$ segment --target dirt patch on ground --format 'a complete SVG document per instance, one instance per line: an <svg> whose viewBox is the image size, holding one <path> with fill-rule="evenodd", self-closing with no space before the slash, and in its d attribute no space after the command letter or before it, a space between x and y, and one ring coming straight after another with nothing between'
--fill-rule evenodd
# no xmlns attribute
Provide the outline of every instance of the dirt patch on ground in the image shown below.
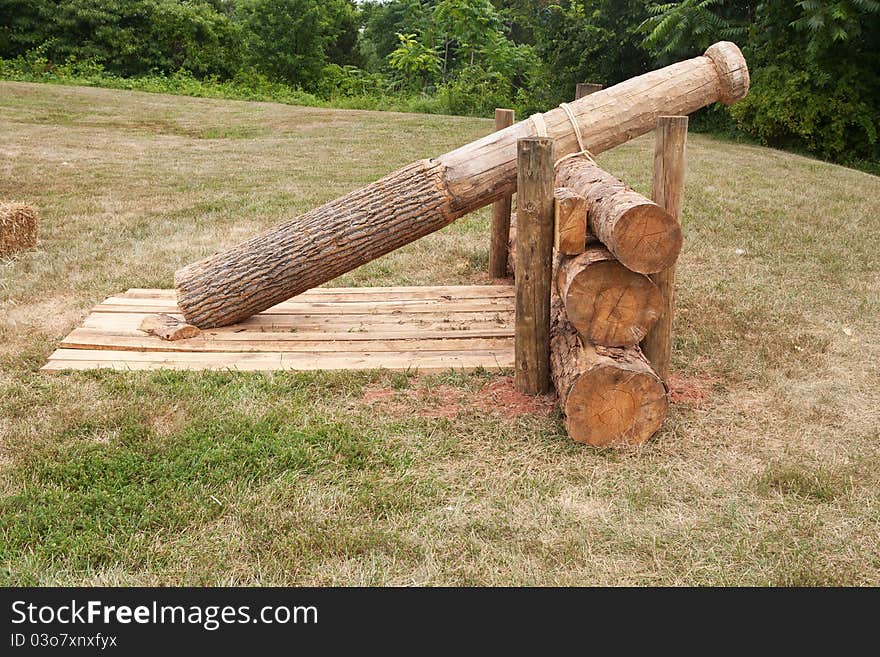
<svg viewBox="0 0 880 657"><path fill-rule="evenodd" d="M536 396L526 395L515 391L512 377L502 377L489 383L474 393L445 385L426 387L414 382L406 389L398 390L387 388L369 388L364 391L362 402L388 414L401 415L414 413L420 417L450 419L475 410L512 417L524 415L547 416L552 412L556 401L555 394Z"/></svg>
<svg viewBox="0 0 880 657"><path fill-rule="evenodd" d="M671 403L689 405L698 408L702 407L712 396L713 387L717 383L717 379L707 376L697 376L687 377L672 373L669 377L668 383L669 391L669 399Z"/></svg>
<svg viewBox="0 0 880 657"><path fill-rule="evenodd" d="M537 396L526 395L515 390L512 377L503 377L484 386L477 394L475 402L478 407L487 411L495 411L516 416L525 415L548 416L552 411L556 402L556 397L555 393Z"/></svg>

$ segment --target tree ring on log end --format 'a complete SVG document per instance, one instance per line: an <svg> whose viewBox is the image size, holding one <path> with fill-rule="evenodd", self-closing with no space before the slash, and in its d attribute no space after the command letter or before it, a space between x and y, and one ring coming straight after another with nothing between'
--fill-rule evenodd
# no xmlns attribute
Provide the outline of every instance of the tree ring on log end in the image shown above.
<svg viewBox="0 0 880 657"><path fill-rule="evenodd" d="M630 208L614 226L613 235L614 252L619 261L630 270L644 274L652 274L669 268L677 259L683 243L681 228L675 218L658 205L651 203L646 203Z"/></svg>
<svg viewBox="0 0 880 657"><path fill-rule="evenodd" d="M638 344L659 316L663 298L656 285L646 276L632 272L615 260L609 260L592 265L576 274L565 292L564 302L569 320L576 330L593 344L624 347Z"/></svg>
<svg viewBox="0 0 880 657"><path fill-rule="evenodd" d="M644 443L660 428L667 412L667 399L664 384L651 372L636 372L600 365L575 381L567 397L564 409L566 428L571 438L576 441L598 447L614 445L636 445Z"/></svg>

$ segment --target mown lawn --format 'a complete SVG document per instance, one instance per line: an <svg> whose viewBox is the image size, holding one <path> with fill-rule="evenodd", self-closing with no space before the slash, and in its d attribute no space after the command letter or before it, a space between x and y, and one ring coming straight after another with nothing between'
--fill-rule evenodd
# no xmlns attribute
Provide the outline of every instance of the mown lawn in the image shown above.
<svg viewBox="0 0 880 657"><path fill-rule="evenodd" d="M306 108L70 87L0 82L0 197L38 204L42 218L40 248L0 265L0 584L426 584L802 584L880 584L880 178L773 150L690 136L675 362L675 402L663 431L641 449L601 451L574 445L563 433L557 416L538 407L511 412L485 403L487 386L497 385L503 374L404 375L385 372L308 374L92 372L48 376L37 371L62 337L102 298L130 287L171 287L174 269L422 157L437 154L490 131L490 120ZM333 282L346 285L486 283L488 213L483 211ZM645 137L599 157L603 164L642 191L649 192L652 140Z"/></svg>

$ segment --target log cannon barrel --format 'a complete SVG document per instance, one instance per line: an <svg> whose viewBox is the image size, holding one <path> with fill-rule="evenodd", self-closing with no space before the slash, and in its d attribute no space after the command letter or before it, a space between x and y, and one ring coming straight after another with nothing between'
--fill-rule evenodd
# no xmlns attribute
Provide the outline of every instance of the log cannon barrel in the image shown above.
<svg viewBox="0 0 880 657"><path fill-rule="evenodd" d="M523 137L546 136L554 139L557 158L586 149L597 154L653 130L660 114L687 114L715 102L732 103L747 94L749 79L746 63L736 45L723 41L710 47L704 55L639 76L521 122L438 157L416 162L382 179L273 228L230 249L183 267L174 274L178 304L187 322L203 328L233 324L444 227L461 216L515 192L517 143Z"/></svg>

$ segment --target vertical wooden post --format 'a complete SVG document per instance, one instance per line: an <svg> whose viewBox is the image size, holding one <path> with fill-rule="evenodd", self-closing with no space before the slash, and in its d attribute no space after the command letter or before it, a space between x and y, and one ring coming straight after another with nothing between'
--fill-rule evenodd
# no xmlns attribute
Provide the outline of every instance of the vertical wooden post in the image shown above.
<svg viewBox="0 0 880 657"><path fill-rule="evenodd" d="M510 229L511 201L511 195L493 203L492 210L490 247L489 252L489 275L495 278L503 278L507 276L508 254L508 237ZM514 110L495 108L495 132L514 124L515 119Z"/></svg>
<svg viewBox="0 0 880 657"><path fill-rule="evenodd" d="M544 137L540 138L522 138L518 142L517 179L517 221L515 293L516 297L515 320L515 389L531 395L549 392L550 308L553 232L554 173L554 140Z"/></svg>
<svg viewBox="0 0 880 657"><path fill-rule="evenodd" d="M577 83L576 88L575 100L578 100L583 97L599 91L603 88L603 84L587 83Z"/></svg>
<svg viewBox="0 0 880 657"><path fill-rule="evenodd" d="M688 124L688 116L660 116L658 120L655 142L652 197L654 201L681 222L685 171L685 152ZM671 355L674 308L675 265L650 277L661 290L663 300L660 317L641 343L642 350L657 374L664 382L668 379Z"/></svg>

